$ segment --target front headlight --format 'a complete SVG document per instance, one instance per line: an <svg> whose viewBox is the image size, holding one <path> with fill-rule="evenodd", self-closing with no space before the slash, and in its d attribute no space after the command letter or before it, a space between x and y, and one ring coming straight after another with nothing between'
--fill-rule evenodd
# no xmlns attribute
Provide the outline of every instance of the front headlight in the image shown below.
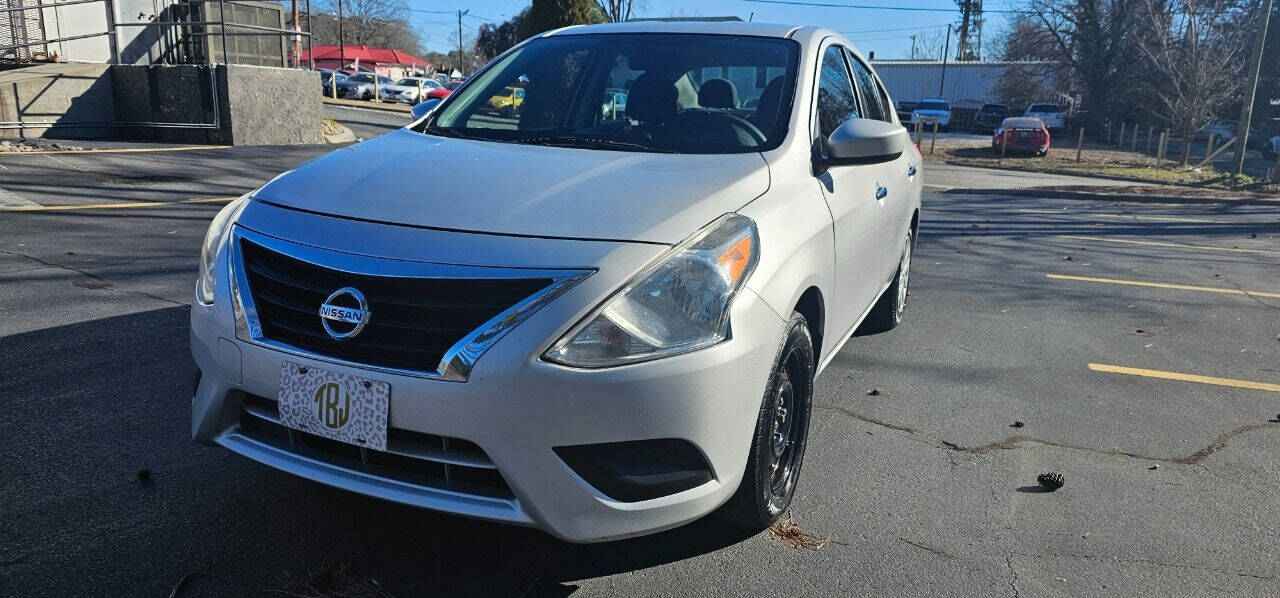
<svg viewBox="0 0 1280 598"><path fill-rule="evenodd" d="M595 368L627 364L689 352L719 343L729 336L728 308L759 260L759 238L755 223L748 217L728 213L702 229L652 264L625 285L582 322L554 344L543 356L547 360L569 366Z"/></svg>
<svg viewBox="0 0 1280 598"><path fill-rule="evenodd" d="M226 234L239 211L252 195L246 194L229 203L220 210L211 222L205 236L202 246L197 285L197 297L200 302L206 305L213 304L215 297L216 269L215 261Z"/></svg>

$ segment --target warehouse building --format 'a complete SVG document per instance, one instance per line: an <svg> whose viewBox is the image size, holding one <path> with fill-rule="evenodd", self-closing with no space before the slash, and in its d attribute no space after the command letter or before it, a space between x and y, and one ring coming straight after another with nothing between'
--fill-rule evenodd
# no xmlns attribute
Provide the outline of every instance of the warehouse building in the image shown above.
<svg viewBox="0 0 1280 598"><path fill-rule="evenodd" d="M949 100L953 108L977 110L983 103L1008 103L997 91L1001 78L1007 74L1021 76L1039 84L1042 99L1067 104L1070 99L1058 93L1058 86L1052 64L1047 62L952 62L905 60L873 60L872 65L883 81L894 100L901 102L917 102L926 98L943 98Z"/></svg>

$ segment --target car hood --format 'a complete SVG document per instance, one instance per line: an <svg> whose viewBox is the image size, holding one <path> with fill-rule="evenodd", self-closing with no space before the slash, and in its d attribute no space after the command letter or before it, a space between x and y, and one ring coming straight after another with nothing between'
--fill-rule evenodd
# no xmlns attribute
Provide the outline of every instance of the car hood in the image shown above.
<svg viewBox="0 0 1280 598"><path fill-rule="evenodd" d="M403 129L333 152L282 174L255 192L255 198L275 204L335 216L451 230L543 237L632 241L675 244L724 213L733 212L764 193L769 185L768 165L759 153L699 155L592 150L525 145L437 137Z"/></svg>

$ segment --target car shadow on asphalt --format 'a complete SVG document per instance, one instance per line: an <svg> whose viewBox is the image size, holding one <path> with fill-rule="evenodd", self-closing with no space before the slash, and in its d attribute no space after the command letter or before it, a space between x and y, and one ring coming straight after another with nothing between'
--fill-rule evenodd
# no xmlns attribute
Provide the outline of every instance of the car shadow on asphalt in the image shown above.
<svg viewBox="0 0 1280 598"><path fill-rule="evenodd" d="M463 519L364 497L297 478L235 456L220 448L194 445L190 439L190 388L195 369L188 350L188 307L170 307L14 334L0 339L0 360L7 370L0 379L0 396L5 397L0 423L10 443L27 447L28 458L0 461L0 476L8 486L0 511L6 538L0 545L0 559L12 564L0 584L0 595L166 595L185 577L182 595L250 595L287 589L290 582L340 562L346 575L372 581L396 595L569 595L580 580L649 568L734 546L752 535L710 517L655 535L598 544L568 544L537 530Z"/></svg>

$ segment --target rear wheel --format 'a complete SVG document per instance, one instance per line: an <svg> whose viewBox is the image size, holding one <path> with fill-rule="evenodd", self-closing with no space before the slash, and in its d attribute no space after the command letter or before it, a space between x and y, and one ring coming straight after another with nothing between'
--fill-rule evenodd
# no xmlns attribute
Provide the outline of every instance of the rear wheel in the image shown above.
<svg viewBox="0 0 1280 598"><path fill-rule="evenodd" d="M792 315L763 398L743 478L736 493L721 509L719 514L732 523L756 530L768 528L788 509L794 495L806 448L816 364L812 341L805 318L797 312Z"/></svg>
<svg viewBox="0 0 1280 598"><path fill-rule="evenodd" d="M884 332L891 330L901 323L907 297L911 262L914 246L913 231L909 228L907 232L905 244L900 261L900 265L893 281L882 295L857 331L857 335L866 335Z"/></svg>

